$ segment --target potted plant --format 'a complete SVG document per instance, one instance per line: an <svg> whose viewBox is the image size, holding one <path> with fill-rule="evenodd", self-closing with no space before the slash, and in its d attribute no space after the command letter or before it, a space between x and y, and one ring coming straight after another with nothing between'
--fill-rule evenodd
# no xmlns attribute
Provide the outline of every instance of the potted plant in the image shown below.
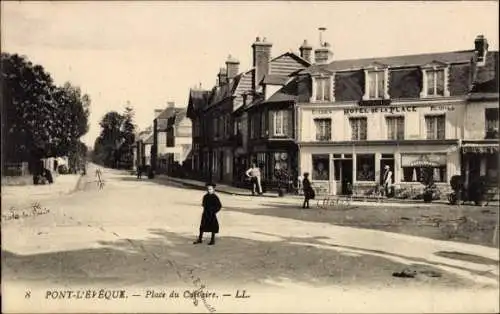
<svg viewBox="0 0 500 314"><path fill-rule="evenodd" d="M437 189L436 185L433 180L432 176L428 176L422 183L424 184L424 189L422 195L422 197L425 203L431 203L434 198L434 194L436 193Z"/></svg>
<svg viewBox="0 0 500 314"><path fill-rule="evenodd" d="M472 181L469 186L469 192L470 200L474 202L475 204L480 206L483 205L486 198L487 188L487 181L486 177L482 176Z"/></svg>

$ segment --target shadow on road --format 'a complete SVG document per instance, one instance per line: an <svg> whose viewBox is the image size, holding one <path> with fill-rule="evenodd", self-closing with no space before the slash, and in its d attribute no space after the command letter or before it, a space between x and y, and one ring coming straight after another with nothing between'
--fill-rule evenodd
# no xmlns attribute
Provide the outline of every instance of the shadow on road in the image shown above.
<svg viewBox="0 0 500 314"><path fill-rule="evenodd" d="M20 256L2 249L3 280L36 281L51 283L75 285L79 284L160 285L172 285L190 282L190 270L208 285L213 284L237 284L241 286L249 284L275 285L280 282L304 283L317 286L333 285L338 286L391 287L432 286L447 287L468 286L472 284L451 274L445 274L439 278L416 278L404 280L390 276L393 272L400 271L406 266L381 257L366 255L361 252L356 254L311 246L310 243L324 243L315 238L277 238L273 241L262 241L231 237L221 237L215 246L208 246L204 243L199 245L192 245L193 236L188 237L161 229L150 229L152 237L142 240L123 239L107 242L98 242L103 247L78 250Z"/></svg>
<svg viewBox="0 0 500 314"><path fill-rule="evenodd" d="M311 222L324 223L335 225L371 229L448 241L454 241L482 245L492 247L498 247L492 241L497 221L498 209L487 212L482 212L474 207L457 209L453 207L417 207L413 208L403 207L393 207L385 208L381 206L367 206L321 209L313 206L309 209L301 209L301 202L296 204L274 203L261 204L257 207L224 207L223 210L258 215L292 219ZM467 221L461 221L459 217L467 217Z"/></svg>

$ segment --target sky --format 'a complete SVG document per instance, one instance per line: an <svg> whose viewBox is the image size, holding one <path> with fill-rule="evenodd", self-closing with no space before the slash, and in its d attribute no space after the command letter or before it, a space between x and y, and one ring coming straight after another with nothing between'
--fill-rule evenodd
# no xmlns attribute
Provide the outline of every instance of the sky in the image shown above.
<svg viewBox="0 0 500 314"><path fill-rule="evenodd" d="M136 111L135 122L141 130L152 124L154 109L165 108L168 101L174 101L179 108L187 106L189 89L200 85L206 89L212 88L216 81L216 75L230 54L240 61L240 72L252 67L252 44L257 36L264 37L272 44L272 57L291 51L296 52L305 38L315 48L319 43L319 27L327 28L322 38L331 44L335 60L473 49L475 36L482 34L489 40L490 50L498 50L498 3L485 1L435 2L304 2L241 2L217 1L195 2L156 1L152 2L117 1L67 2L27 2L1 1L1 47L3 52L23 54L34 63L43 65L58 85L68 81L80 87L91 99L90 131L82 140L91 147L100 131L99 121L106 112L113 110L122 112L128 101Z"/></svg>

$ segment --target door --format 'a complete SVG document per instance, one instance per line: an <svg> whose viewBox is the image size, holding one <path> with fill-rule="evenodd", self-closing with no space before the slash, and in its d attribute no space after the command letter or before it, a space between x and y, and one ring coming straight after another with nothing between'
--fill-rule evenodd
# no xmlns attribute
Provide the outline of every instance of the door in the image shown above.
<svg viewBox="0 0 500 314"><path fill-rule="evenodd" d="M224 152L222 151L220 152L219 165L219 180L222 181L223 181L224 169Z"/></svg>
<svg viewBox="0 0 500 314"><path fill-rule="evenodd" d="M352 189L353 176L352 178L353 173L352 171L353 163L351 159L347 160L342 160L341 165L341 194L343 195L347 195L348 193L348 187L350 183Z"/></svg>

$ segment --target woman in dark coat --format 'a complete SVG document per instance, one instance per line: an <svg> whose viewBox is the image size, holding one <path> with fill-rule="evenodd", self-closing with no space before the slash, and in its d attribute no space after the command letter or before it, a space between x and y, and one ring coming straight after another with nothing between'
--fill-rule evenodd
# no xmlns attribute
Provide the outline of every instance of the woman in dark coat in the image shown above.
<svg viewBox="0 0 500 314"><path fill-rule="evenodd" d="M218 221L216 215L220 210L222 206L220 201L218 197L215 193L215 184L207 184L207 194L204 195L202 203L203 208L203 212L200 226L199 230L199 234L198 239L192 244L197 244L202 243L203 232L211 232L211 241L207 244L211 245L215 245L215 234L219 232L219 226Z"/></svg>
<svg viewBox="0 0 500 314"><path fill-rule="evenodd" d="M308 178L309 177L309 173L304 173L304 178L302 182L303 189L304 193L304 202L302 208L310 208L309 204L309 200L315 198L315 192L311 185L311 184Z"/></svg>

